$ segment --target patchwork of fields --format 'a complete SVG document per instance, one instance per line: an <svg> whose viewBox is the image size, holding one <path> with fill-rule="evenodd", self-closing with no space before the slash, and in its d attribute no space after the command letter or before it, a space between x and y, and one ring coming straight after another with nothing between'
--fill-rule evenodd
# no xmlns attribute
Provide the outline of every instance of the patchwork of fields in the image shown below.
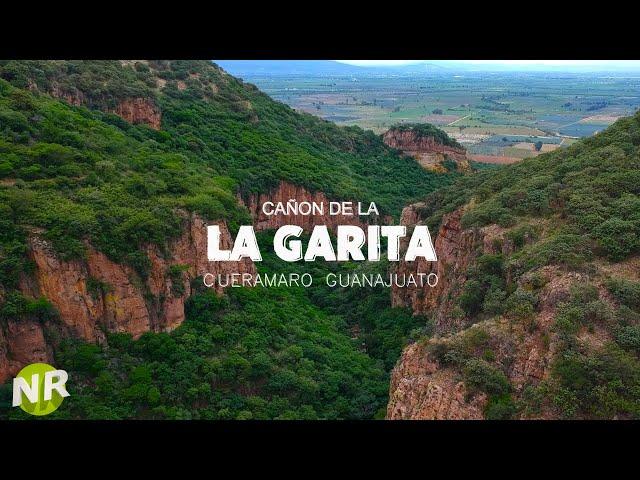
<svg viewBox="0 0 640 480"><path fill-rule="evenodd" d="M622 74L584 73L568 74L466 72L457 74L443 70L402 75L311 75L293 74L245 75L244 80L255 84L266 93L298 110L307 112L342 125L355 125L381 133L394 124L406 122L423 122L435 124L463 144L478 161L494 163L508 163L570 145L579 138L596 134L621 117L630 115L640 107L640 77Z"/></svg>

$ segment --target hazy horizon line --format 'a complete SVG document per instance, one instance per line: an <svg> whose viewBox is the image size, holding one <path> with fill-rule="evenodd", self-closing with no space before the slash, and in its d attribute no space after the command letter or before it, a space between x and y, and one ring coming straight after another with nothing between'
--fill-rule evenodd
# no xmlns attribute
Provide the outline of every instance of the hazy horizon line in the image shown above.
<svg viewBox="0 0 640 480"><path fill-rule="evenodd" d="M640 60L334 60L339 63L362 67L395 67L418 66L423 64L444 65L465 65L473 67L484 67L519 68L529 69L532 68L548 68L553 69L564 68L573 69L578 68L583 69L587 68L606 69L627 69L640 70Z"/></svg>

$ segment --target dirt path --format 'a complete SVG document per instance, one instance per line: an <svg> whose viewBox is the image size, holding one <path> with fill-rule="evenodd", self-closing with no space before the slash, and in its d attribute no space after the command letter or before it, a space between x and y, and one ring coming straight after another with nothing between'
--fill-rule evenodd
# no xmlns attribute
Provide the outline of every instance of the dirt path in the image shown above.
<svg viewBox="0 0 640 480"><path fill-rule="evenodd" d="M471 116L471 114L469 114L467 115L447 124L446 126L452 126L456 123L467 118Z"/></svg>

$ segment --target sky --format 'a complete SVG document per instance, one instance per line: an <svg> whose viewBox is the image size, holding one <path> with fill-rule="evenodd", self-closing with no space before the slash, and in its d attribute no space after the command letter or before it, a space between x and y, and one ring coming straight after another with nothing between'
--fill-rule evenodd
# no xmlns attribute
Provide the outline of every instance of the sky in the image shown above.
<svg viewBox="0 0 640 480"><path fill-rule="evenodd" d="M455 63L466 63L472 65L489 65L509 67L508 66L516 67L520 66L525 67L541 66L558 67L583 67L614 68L640 68L640 61L636 60L456 60ZM438 63L442 61L414 60L337 60L338 62L361 66L398 66L425 63Z"/></svg>

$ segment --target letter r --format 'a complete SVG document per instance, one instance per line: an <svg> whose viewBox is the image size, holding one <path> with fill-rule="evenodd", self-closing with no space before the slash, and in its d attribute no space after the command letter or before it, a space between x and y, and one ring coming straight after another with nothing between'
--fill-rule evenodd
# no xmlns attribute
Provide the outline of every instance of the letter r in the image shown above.
<svg viewBox="0 0 640 480"><path fill-rule="evenodd" d="M55 390L63 397L67 397L70 396L65 387L65 384L68 379L68 375L66 371L62 370L53 370L45 373L44 382L44 401L49 401L52 397L52 391Z"/></svg>

